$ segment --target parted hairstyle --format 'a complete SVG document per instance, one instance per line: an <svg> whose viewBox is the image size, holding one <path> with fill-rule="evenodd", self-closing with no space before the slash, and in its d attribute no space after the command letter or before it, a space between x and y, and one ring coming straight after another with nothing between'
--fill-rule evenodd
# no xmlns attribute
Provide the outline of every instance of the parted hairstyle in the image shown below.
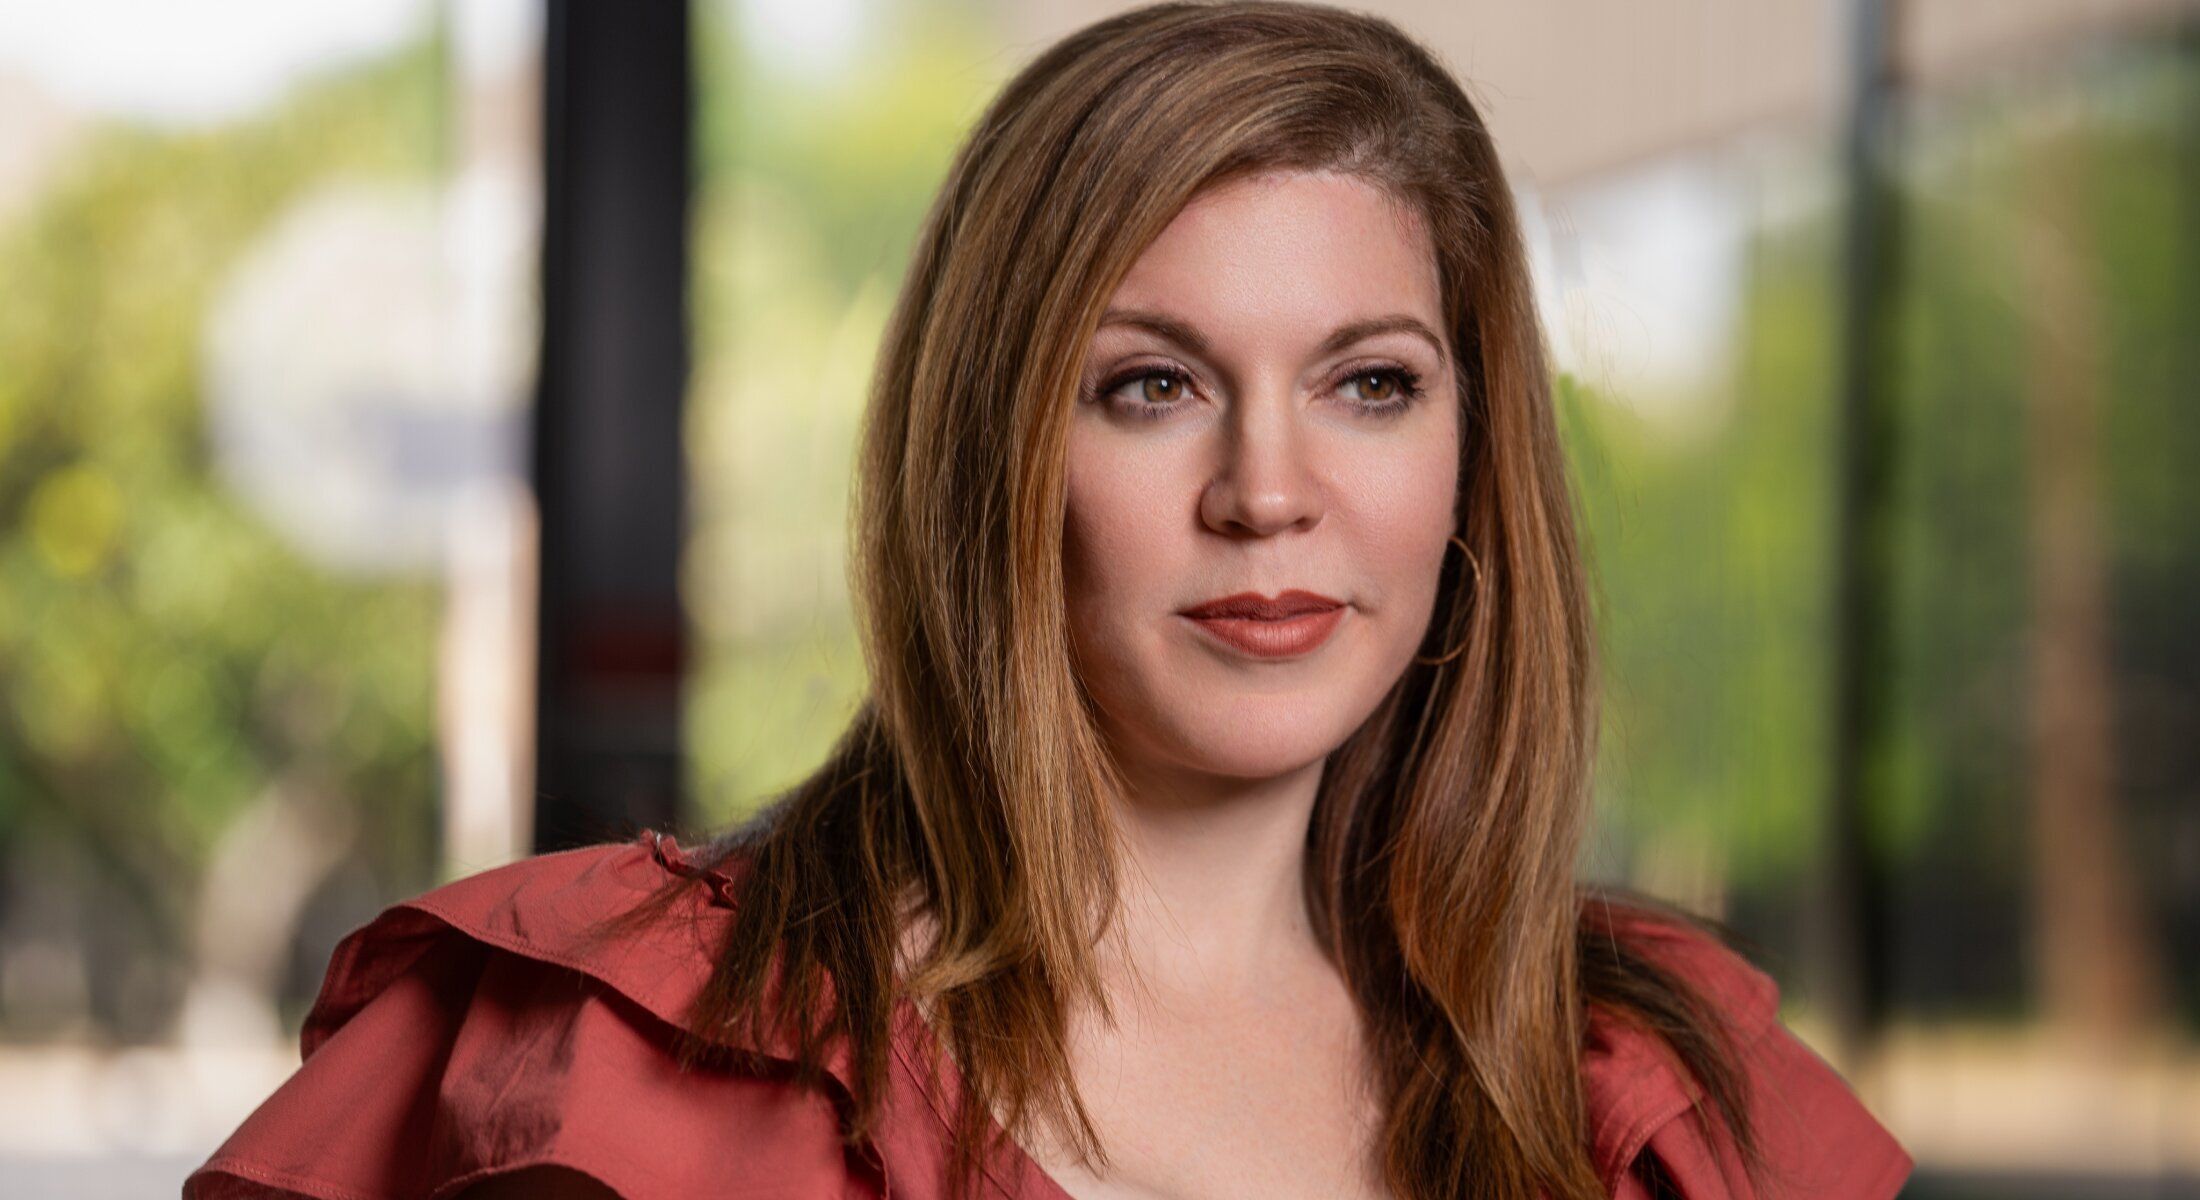
<svg viewBox="0 0 2200 1200"><path fill-rule="evenodd" d="M1653 1028L1705 1090L1697 1118L1723 1123L1752 1174L1760 1167L1734 1044L1710 999L1614 933L1637 897L1576 882L1597 733L1592 603L1520 230L1488 128L1458 83L1428 50L1384 18L1290 0L1155 3L1092 23L1048 48L1006 84L959 149L926 218L877 360L857 464L850 565L870 690L823 765L700 853L737 880L738 904L691 1028L791 1033L809 1080L842 1038L858 1085L846 1133L859 1140L875 1127L896 1004L918 999L963 1079L950 1186L965 1195L980 1159L1042 1121L1091 1165L1109 1161L1068 1070L1066 1016L1084 1002L1106 1011L1095 951L1114 913L1120 848L1110 809L1122 783L1073 667L1064 593L1065 444L1085 352L1108 298L1146 245L1202 190L1253 173L1295 169L1349 173L1412 205L1432 235L1463 412L1457 528L1483 568L1481 585L1449 555L1422 655L1465 647L1442 665L1412 664L1324 767L1306 846L1306 904L1364 1018L1383 1107L1378 1169L1394 1196L1586 1199L1604 1194L1591 1160L1579 1074L1587 1004ZM905 921L922 911L935 935L920 956L899 954Z"/></svg>

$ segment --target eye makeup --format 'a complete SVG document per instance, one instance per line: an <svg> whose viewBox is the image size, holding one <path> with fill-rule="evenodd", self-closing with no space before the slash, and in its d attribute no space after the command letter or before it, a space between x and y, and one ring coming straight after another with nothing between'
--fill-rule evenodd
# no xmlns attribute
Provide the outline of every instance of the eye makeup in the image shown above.
<svg viewBox="0 0 2200 1200"><path fill-rule="evenodd" d="M1138 420L1159 420L1183 407L1182 393L1196 381L1189 372L1172 364L1142 363L1120 370L1100 384L1083 389L1083 399ZM1395 362L1373 361L1352 364L1333 377L1328 390L1338 390L1349 384L1364 385L1373 380L1387 380L1371 398L1347 401L1348 406L1373 420L1401 414L1427 392L1419 371ZM1175 389L1176 399L1117 402L1116 394L1129 384L1163 380ZM1370 390L1361 388L1362 397L1370 396Z"/></svg>

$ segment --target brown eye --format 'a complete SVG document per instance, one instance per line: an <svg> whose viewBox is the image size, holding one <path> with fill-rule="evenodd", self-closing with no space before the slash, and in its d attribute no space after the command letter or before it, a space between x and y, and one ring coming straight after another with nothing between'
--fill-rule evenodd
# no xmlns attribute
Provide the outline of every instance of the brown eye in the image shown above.
<svg viewBox="0 0 2200 1200"><path fill-rule="evenodd" d="M1381 381L1373 388L1362 386L1361 395L1368 400L1380 402L1390 400L1397 388L1390 371L1371 371L1362 373L1354 377L1356 381L1364 385L1371 381Z"/></svg>
<svg viewBox="0 0 2200 1200"><path fill-rule="evenodd" d="M1342 389L1353 394L1355 404L1368 414L1378 416L1394 415L1408 409L1423 392L1418 375L1406 367L1384 366L1359 370L1341 380Z"/></svg>
<svg viewBox="0 0 2200 1200"><path fill-rule="evenodd" d="M1110 411L1128 418L1160 420L1182 409L1192 379L1174 367L1149 366L1131 370L1115 375L1104 384L1083 394L1087 400L1100 403ZM1139 388L1135 393L1128 390L1134 384Z"/></svg>

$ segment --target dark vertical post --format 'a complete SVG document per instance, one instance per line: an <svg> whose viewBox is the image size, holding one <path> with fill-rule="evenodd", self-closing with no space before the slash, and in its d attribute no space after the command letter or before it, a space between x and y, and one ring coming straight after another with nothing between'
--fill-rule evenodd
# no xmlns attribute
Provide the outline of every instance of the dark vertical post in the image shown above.
<svg viewBox="0 0 2200 1200"><path fill-rule="evenodd" d="M685 524L682 413L688 362L685 298L691 109L688 6L684 0L645 0L616 4L550 0L546 10L541 364L530 457L542 529L534 846L542 852L671 822L679 815L679 704L686 645L676 576Z"/></svg>
<svg viewBox="0 0 2200 1200"><path fill-rule="evenodd" d="M1844 164L1847 179L1841 300L1838 513L1833 770L1820 901L1815 907L1813 990L1826 997L1841 1057L1855 1055L1885 1020L1890 986L1888 869L1874 840L1875 810L1886 802L1886 781L1874 766L1888 761L1895 712L1895 591L1899 417L1890 368L1897 343L1899 261L1895 110L1898 0L1851 0L1850 82L1845 125Z"/></svg>

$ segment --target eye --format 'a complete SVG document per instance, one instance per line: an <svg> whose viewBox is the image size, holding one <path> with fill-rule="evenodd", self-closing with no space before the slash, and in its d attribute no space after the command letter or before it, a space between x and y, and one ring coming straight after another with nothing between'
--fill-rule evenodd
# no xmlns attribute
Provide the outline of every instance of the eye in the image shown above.
<svg viewBox="0 0 2200 1200"><path fill-rule="evenodd" d="M1111 407L1142 419L1156 419L1165 416L1179 406L1191 380L1187 374L1174 368L1147 365L1116 376L1093 392L1091 397L1107 403ZM1116 396L1133 383L1140 385L1130 398L1118 402Z"/></svg>
<svg viewBox="0 0 2200 1200"><path fill-rule="evenodd" d="M1179 408L1193 380L1185 371L1171 366L1143 365L1120 373L1086 394L1087 398L1139 419L1161 419ZM1425 393L1419 373L1400 364L1359 365L1338 379L1332 388L1345 393L1351 406L1371 417L1396 415L1409 407Z"/></svg>
<svg viewBox="0 0 2200 1200"><path fill-rule="evenodd" d="M1339 381L1339 389L1357 388L1359 397L1356 405L1371 414L1382 415L1400 412L1409 406L1424 393L1419 373L1402 366L1363 366L1355 368Z"/></svg>

